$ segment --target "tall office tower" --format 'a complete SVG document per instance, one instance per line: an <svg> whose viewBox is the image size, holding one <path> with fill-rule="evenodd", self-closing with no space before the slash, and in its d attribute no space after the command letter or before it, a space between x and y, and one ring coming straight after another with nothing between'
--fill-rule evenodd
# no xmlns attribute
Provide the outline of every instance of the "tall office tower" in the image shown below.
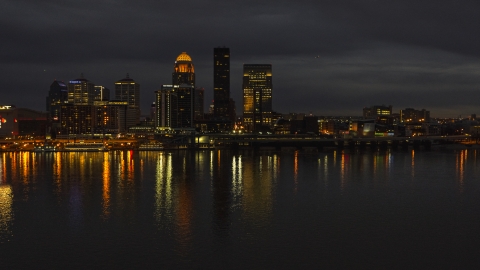
<svg viewBox="0 0 480 270"><path fill-rule="evenodd" d="M103 86L97 86L96 84L94 94L94 101L108 101L110 98L110 90L107 88Z"/></svg>
<svg viewBox="0 0 480 270"><path fill-rule="evenodd" d="M195 89L195 94L194 101L195 99L194 112L194 120L202 120L204 117L204 88L198 87L196 88Z"/></svg>
<svg viewBox="0 0 480 270"><path fill-rule="evenodd" d="M245 128L249 131L261 131L270 128L272 125L272 66L269 64L244 64L243 71L243 100L244 106L243 115Z"/></svg>
<svg viewBox="0 0 480 270"><path fill-rule="evenodd" d="M60 115L60 111L61 105L68 101L68 92L67 85L63 82L55 80L51 85L48 95L46 98L46 109L48 114L47 116L47 120L52 123L58 123Z"/></svg>
<svg viewBox="0 0 480 270"><path fill-rule="evenodd" d="M177 93L178 85L162 85L160 90L155 91L156 98L155 103L156 107L155 118L155 126L161 130L165 130L177 127Z"/></svg>
<svg viewBox="0 0 480 270"><path fill-rule="evenodd" d="M186 84L190 85L195 86L195 81L194 66L191 58L186 52L182 52L177 58L174 65L174 71L172 74L172 84L175 85L179 85Z"/></svg>
<svg viewBox="0 0 480 270"><path fill-rule="evenodd" d="M128 73L125 78L116 82L115 83L115 100L121 101L125 101L128 103L127 114L127 128L133 126L134 126L140 122L140 117L141 113L140 108L140 85L128 76L130 75Z"/></svg>
<svg viewBox="0 0 480 270"><path fill-rule="evenodd" d="M156 118L156 116L155 118L156 112L156 104L157 103L153 102L150 107L150 117L154 122Z"/></svg>
<svg viewBox="0 0 480 270"><path fill-rule="evenodd" d="M230 115L230 111L229 107L230 101L230 53L229 48L220 47L218 48L214 48L214 118L216 119L231 120Z"/></svg>
<svg viewBox="0 0 480 270"><path fill-rule="evenodd" d="M177 92L177 110L178 128L194 128L195 96L195 89L193 85L183 84L179 86Z"/></svg>
<svg viewBox="0 0 480 270"><path fill-rule="evenodd" d="M68 103L79 105L92 105L94 100L95 90L95 85L83 77L83 73L79 79L69 81L68 87Z"/></svg>

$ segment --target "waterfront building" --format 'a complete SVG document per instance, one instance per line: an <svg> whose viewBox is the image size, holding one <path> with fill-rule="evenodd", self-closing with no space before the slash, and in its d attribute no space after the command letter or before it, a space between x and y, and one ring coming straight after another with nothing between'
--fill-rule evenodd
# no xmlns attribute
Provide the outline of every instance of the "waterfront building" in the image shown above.
<svg viewBox="0 0 480 270"><path fill-rule="evenodd" d="M95 85L91 82L84 78L83 74L81 74L81 77L77 79L69 81L67 86L68 90L68 103L76 105L92 105L94 100L95 92Z"/></svg>
<svg viewBox="0 0 480 270"><path fill-rule="evenodd" d="M158 129L162 130L166 130L177 127L177 93L178 85L162 85L160 90L154 92L156 96L155 103L156 107L155 118L155 125Z"/></svg>
<svg viewBox="0 0 480 270"><path fill-rule="evenodd" d="M50 86L50 89L46 98L46 110L48 114L48 120L52 121L58 121L59 116L60 112L60 106L68 101L68 92L67 85L63 82L55 80Z"/></svg>
<svg viewBox="0 0 480 270"><path fill-rule="evenodd" d="M367 107L363 108L363 117L366 119L375 119L380 116L392 115L392 106L378 105L373 105L375 106Z"/></svg>
<svg viewBox="0 0 480 270"><path fill-rule="evenodd" d="M202 120L204 117L204 88L200 87L196 87L195 90L195 94L194 101L195 99L194 112L194 120Z"/></svg>
<svg viewBox="0 0 480 270"><path fill-rule="evenodd" d="M190 128L194 127L194 109L195 99L194 90L195 90L193 85L183 84L178 86L177 93L177 122L178 120L177 128Z"/></svg>
<svg viewBox="0 0 480 270"><path fill-rule="evenodd" d="M106 101L105 104L96 106L95 107L94 118L95 116L94 127L94 133L99 134L116 134L124 132L127 130L128 108L127 102L123 101Z"/></svg>
<svg viewBox="0 0 480 270"><path fill-rule="evenodd" d="M320 119L318 123L319 127L319 134L326 135L334 135L338 133L339 127L339 122L333 119Z"/></svg>
<svg viewBox="0 0 480 270"><path fill-rule="evenodd" d="M214 118L219 119L232 120L230 116L230 53L229 48L223 47L214 48L214 94Z"/></svg>
<svg viewBox="0 0 480 270"><path fill-rule="evenodd" d="M128 72L125 78L115 82L115 100L126 102L128 106L127 109L127 128L137 125L140 121L141 110L140 109L140 85L132 79L130 78Z"/></svg>
<svg viewBox="0 0 480 270"><path fill-rule="evenodd" d="M425 109L420 110L416 110L412 108L405 108L407 109L400 110L400 122L405 123L427 122L430 122L430 111L426 111Z"/></svg>
<svg viewBox="0 0 480 270"><path fill-rule="evenodd" d="M182 52L176 59L174 66L174 71L172 74L172 85L180 85L185 84L193 86L195 86L195 79L194 66L191 58L186 52Z"/></svg>
<svg viewBox="0 0 480 270"><path fill-rule="evenodd" d="M61 127L59 131L58 130L58 135L83 134L93 134L94 122L95 105L78 105L69 103L61 105L61 112L60 123Z"/></svg>
<svg viewBox="0 0 480 270"><path fill-rule="evenodd" d="M247 131L254 132L272 128L272 66L269 64L244 64L243 69L243 115L244 125Z"/></svg>
<svg viewBox="0 0 480 270"><path fill-rule="evenodd" d="M24 108L16 108L15 106L7 105L0 105L0 137L3 138L11 137L12 138L27 138L30 136L45 136L46 131L47 119L47 115L46 113Z"/></svg>
<svg viewBox="0 0 480 270"><path fill-rule="evenodd" d="M65 104L61 106L60 128L56 135L71 135L76 134L89 135L111 133L120 133L126 131L127 113L127 103L123 101L99 101L92 105L85 105Z"/></svg>
<svg viewBox="0 0 480 270"><path fill-rule="evenodd" d="M154 100L150 106L150 120L151 118L154 122L156 118L156 116L155 118L156 112L156 104Z"/></svg>
<svg viewBox="0 0 480 270"><path fill-rule="evenodd" d="M46 128L49 129L46 133L56 133L56 130L60 128L60 109L62 105L68 102L68 90L67 86L64 82L55 80L50 86L48 94L46 98L46 106L48 127Z"/></svg>

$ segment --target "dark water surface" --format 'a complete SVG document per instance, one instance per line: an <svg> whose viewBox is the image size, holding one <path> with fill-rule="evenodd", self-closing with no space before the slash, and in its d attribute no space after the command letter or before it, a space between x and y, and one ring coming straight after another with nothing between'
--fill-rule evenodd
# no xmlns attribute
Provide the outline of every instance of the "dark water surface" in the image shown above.
<svg viewBox="0 0 480 270"><path fill-rule="evenodd" d="M480 259L480 149L459 150L358 152L345 152L338 150L317 153L297 152L242 152L218 151L192 152L188 151L168 152L45 153L0 153L0 269L7 269L185 269L311 269L326 268L373 269L478 268Z"/></svg>

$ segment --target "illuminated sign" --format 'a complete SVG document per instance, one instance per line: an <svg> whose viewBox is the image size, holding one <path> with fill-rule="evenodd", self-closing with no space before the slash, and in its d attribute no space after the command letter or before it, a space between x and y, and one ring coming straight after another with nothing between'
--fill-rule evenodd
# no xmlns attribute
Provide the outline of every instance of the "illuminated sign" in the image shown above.
<svg viewBox="0 0 480 270"><path fill-rule="evenodd" d="M73 81L69 81L70 84L79 84L83 83L83 81L75 80Z"/></svg>
<svg viewBox="0 0 480 270"><path fill-rule="evenodd" d="M11 109L13 107L8 105L2 105L4 106L0 106L0 109L3 110Z"/></svg>

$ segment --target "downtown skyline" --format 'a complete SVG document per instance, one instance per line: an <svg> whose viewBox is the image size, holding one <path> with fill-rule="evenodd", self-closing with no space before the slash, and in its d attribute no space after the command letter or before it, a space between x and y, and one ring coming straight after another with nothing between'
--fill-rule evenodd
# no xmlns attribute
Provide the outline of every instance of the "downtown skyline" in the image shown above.
<svg viewBox="0 0 480 270"><path fill-rule="evenodd" d="M476 32L479 21L480 4L468 0L452 3L439 1L392 1L388 3L345 1L339 3L327 1L320 3L313 1L259 3L255 2L227 3L216 1L187 1L183 4L142 1L128 4L124 1L97 2L91 1L7 1L0 20L5 38L0 44L3 61L0 65L2 103L44 111L44 100L54 79L68 82L83 73L87 79L98 85L113 89L114 83L128 73L141 85L141 114L147 114L150 105L155 99L154 92L170 82L175 57L184 50L191 56L195 66L196 86L205 88L205 107L209 106L213 97L213 47L229 46L231 55L231 97L235 100L238 115L242 108L242 64L271 64L273 76L273 110L282 113L312 113L316 115L361 115L362 108L374 105L392 105L395 112L405 108L425 109L431 111L433 117L465 117L473 113L480 113L480 106L476 100L480 97L480 62ZM185 10L192 15L185 21L178 18Z"/></svg>

